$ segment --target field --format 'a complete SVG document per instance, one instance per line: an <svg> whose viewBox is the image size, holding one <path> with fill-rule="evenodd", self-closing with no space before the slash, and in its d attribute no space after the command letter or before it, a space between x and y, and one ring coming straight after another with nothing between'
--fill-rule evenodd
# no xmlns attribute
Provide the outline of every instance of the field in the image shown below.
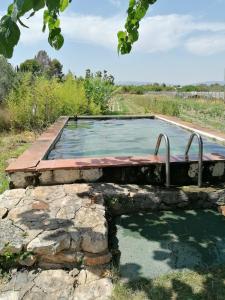
<svg viewBox="0 0 225 300"><path fill-rule="evenodd" d="M117 113L124 114L153 114L155 113L178 117L185 121L192 122L198 125L212 129L216 129L225 132L225 126L224 128L225 118L225 103L221 100L214 100L192 99L187 99L173 98L166 96L142 95L118 94L113 97L112 106L113 110Z"/></svg>

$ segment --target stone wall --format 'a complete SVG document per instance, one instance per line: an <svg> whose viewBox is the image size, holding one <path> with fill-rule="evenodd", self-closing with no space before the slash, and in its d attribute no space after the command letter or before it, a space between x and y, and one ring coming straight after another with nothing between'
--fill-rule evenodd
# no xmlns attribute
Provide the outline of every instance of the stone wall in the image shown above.
<svg viewBox="0 0 225 300"><path fill-rule="evenodd" d="M23 255L18 260L19 264L27 266L37 265L44 269L60 268L65 267L69 269L74 267L102 265L110 262L111 258L108 245L108 222L106 218L106 209L110 215L118 215L146 211L203 208L216 208L225 204L225 188L207 188L185 187L170 189L148 186L103 184L76 184L9 190L0 196L0 254L4 254L4 250Z"/></svg>
<svg viewBox="0 0 225 300"><path fill-rule="evenodd" d="M79 183L106 182L106 183L111 182L118 184L145 184L159 186L164 186L166 181L165 170L165 163L156 163L152 162L151 164L124 166L109 166L84 169L66 169L40 170L36 170L24 172L20 171L9 173L10 183L10 188L25 188L29 186L40 186ZM194 162L186 162L179 161L175 162L171 162L171 185L179 186L186 185L197 185L198 179L198 163ZM203 181L209 185L225 182L225 161L211 161L204 161L203 166Z"/></svg>
<svg viewBox="0 0 225 300"><path fill-rule="evenodd" d="M31 299L44 300L58 299L79 300L88 299L93 300L108 300L112 292L112 286L110 265L111 257L108 238L109 230L108 225L112 216L145 211L197 208L218 208L221 213L225 214L225 187L212 187L208 188L186 187L170 189L148 186L103 184L76 184L8 190L0 196L0 254L2 258L7 253L13 254L16 259L15 264L23 268L11 274L12 278L0 291L0 299L6 299L27 300Z"/></svg>
<svg viewBox="0 0 225 300"><path fill-rule="evenodd" d="M92 197L88 192L88 186L76 185L67 185L63 186L41 187L34 188L9 190L0 196L0 211L1 215L0 230L0 254L4 254L5 250L15 253L26 253L26 258L18 260L21 265L31 266L35 264L45 269L66 267L69 268L82 265L91 266L104 264L109 262L111 258L108 248L108 225L105 216L105 208L103 204L103 198L101 194L97 194Z"/></svg>

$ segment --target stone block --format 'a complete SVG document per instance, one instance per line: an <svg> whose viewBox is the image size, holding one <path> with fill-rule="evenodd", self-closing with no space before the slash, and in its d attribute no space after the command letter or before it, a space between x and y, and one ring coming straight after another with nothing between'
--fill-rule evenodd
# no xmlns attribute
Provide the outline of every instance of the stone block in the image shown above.
<svg viewBox="0 0 225 300"><path fill-rule="evenodd" d="M45 231L42 233L28 244L27 249L27 250L39 255L54 255L64 250L69 249L70 245L70 236L68 233L61 229L57 230L49 231Z"/></svg>
<svg viewBox="0 0 225 300"><path fill-rule="evenodd" d="M106 264L110 262L112 258L112 256L110 252L103 252L105 253L93 254L89 253L85 253L83 263L88 266L93 266L102 265Z"/></svg>

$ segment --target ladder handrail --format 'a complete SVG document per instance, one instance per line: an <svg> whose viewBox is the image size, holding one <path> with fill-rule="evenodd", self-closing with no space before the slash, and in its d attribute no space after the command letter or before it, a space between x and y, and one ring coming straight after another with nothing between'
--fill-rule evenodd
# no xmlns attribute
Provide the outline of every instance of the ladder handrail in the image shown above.
<svg viewBox="0 0 225 300"><path fill-rule="evenodd" d="M203 163L203 141L201 135L198 133L194 132L190 137L188 143L186 147L185 153L185 157L186 161L188 158L188 154L193 141L195 136L197 137L199 146L198 161L198 186L201 187L202 185L202 181Z"/></svg>
<svg viewBox="0 0 225 300"><path fill-rule="evenodd" d="M162 132L158 137L158 138L156 146L154 155L157 156L158 154L162 139L163 138L164 138L166 147L166 187L169 187L170 185L170 142L168 136L166 134L162 134Z"/></svg>

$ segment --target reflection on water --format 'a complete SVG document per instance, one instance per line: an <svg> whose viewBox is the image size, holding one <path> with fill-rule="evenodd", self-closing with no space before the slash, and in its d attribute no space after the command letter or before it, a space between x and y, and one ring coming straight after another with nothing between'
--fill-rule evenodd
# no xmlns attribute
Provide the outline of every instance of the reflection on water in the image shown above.
<svg viewBox="0 0 225 300"><path fill-rule="evenodd" d="M54 148L50 153L48 159L70 158L81 157L123 156L144 155L153 154L158 135L161 133L167 134L170 140L171 146L171 155L184 155L185 148L191 133L188 131L179 127L160 120L144 119L135 119L133 120L104 120L100 121L90 120L69 121L67 125L64 129L61 137ZM204 138L204 153L213 153L225 155L225 147L224 147L216 143ZM198 146L195 140L190 153L198 153ZM164 143L163 141L160 153L163 154L165 150Z"/></svg>

